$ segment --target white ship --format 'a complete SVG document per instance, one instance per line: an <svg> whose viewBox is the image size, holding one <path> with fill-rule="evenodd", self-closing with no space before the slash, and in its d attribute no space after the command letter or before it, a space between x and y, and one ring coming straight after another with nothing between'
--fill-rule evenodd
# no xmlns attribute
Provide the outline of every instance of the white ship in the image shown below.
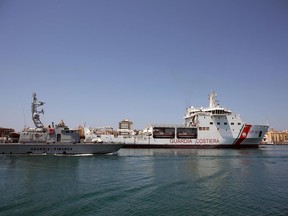
<svg viewBox="0 0 288 216"><path fill-rule="evenodd" d="M96 139L100 142L121 142L126 144L122 148L257 148L268 129L269 125L254 125L245 123L241 120L240 115L232 112L228 109L221 107L216 100L216 93L212 92L209 96L209 108L201 108L187 107L184 119L185 120L183 125L151 125L137 134L132 131L122 135L114 134L98 135L94 134L86 128L85 133L86 139L91 141Z"/></svg>
<svg viewBox="0 0 288 216"><path fill-rule="evenodd" d="M65 125L63 121L59 124L54 126L54 122L51 126L45 127L40 120L39 114L44 114L43 108L41 111L36 110L38 107L44 105L44 102L38 101L35 93L33 94L32 111L32 119L36 127L37 128L27 128L23 130L20 134L19 143L0 143L0 153L5 154L104 154L117 152L124 144L108 143L95 143L91 142L87 143L80 143L80 136L78 130L74 130L70 129Z"/></svg>

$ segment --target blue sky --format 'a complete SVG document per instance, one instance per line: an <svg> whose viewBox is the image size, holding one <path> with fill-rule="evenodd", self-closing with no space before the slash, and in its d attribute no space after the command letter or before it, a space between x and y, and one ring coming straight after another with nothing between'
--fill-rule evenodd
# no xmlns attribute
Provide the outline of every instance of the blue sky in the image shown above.
<svg viewBox="0 0 288 216"><path fill-rule="evenodd" d="M120 120L128 118L134 122L134 128L141 129L152 123L182 123L185 107L192 106L208 106L208 95L212 90L216 91L221 105L241 114L243 121L256 124L269 122L269 126L279 130L288 129L287 101L288 85L288 2L279 0L216 0L103 0L0 0L0 90L1 112L0 127L11 127L19 131L26 125L33 126L30 112L33 91L37 93L39 100L45 101L45 114L41 119L46 126L53 121L58 123L62 118L69 127L77 127L80 123L95 127L108 125L117 127Z"/></svg>

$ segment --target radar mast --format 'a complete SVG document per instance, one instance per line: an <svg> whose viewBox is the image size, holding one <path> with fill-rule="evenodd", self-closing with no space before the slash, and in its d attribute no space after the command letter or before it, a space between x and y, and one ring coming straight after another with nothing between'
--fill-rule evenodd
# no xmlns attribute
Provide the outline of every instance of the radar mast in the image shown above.
<svg viewBox="0 0 288 216"><path fill-rule="evenodd" d="M216 100L217 95L215 91L213 91L208 95L209 97L208 96L209 102L209 108L215 108L220 105L216 103L218 102Z"/></svg>
<svg viewBox="0 0 288 216"><path fill-rule="evenodd" d="M45 104L44 102L38 101L36 94L37 93L33 93L32 98L33 96L33 100L31 108L32 110L32 119L34 123L36 128L43 128L44 126L40 120L40 115L38 114L44 114L44 110L38 111L37 108Z"/></svg>

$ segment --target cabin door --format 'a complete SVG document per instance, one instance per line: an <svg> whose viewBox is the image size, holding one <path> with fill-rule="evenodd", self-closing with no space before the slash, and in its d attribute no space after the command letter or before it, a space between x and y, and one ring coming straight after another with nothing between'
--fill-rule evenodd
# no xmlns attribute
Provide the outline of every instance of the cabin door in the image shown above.
<svg viewBox="0 0 288 216"><path fill-rule="evenodd" d="M57 134L57 142L61 142L61 134Z"/></svg>

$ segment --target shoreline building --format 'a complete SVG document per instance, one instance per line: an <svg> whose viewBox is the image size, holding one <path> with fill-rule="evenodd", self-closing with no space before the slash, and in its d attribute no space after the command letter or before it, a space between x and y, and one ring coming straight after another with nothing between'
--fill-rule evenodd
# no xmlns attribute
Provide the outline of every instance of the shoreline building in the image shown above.
<svg viewBox="0 0 288 216"><path fill-rule="evenodd" d="M15 133L15 130L11 128L6 128L0 127L0 142L5 142L9 141L10 135L13 133Z"/></svg>
<svg viewBox="0 0 288 216"><path fill-rule="evenodd" d="M266 144L288 144L288 130L280 131L276 131L275 129L271 128L265 135L266 140L265 141Z"/></svg>
<svg viewBox="0 0 288 216"><path fill-rule="evenodd" d="M119 122L119 129L117 131L119 135L125 135L134 134L133 127L133 122L127 119L125 119Z"/></svg>

